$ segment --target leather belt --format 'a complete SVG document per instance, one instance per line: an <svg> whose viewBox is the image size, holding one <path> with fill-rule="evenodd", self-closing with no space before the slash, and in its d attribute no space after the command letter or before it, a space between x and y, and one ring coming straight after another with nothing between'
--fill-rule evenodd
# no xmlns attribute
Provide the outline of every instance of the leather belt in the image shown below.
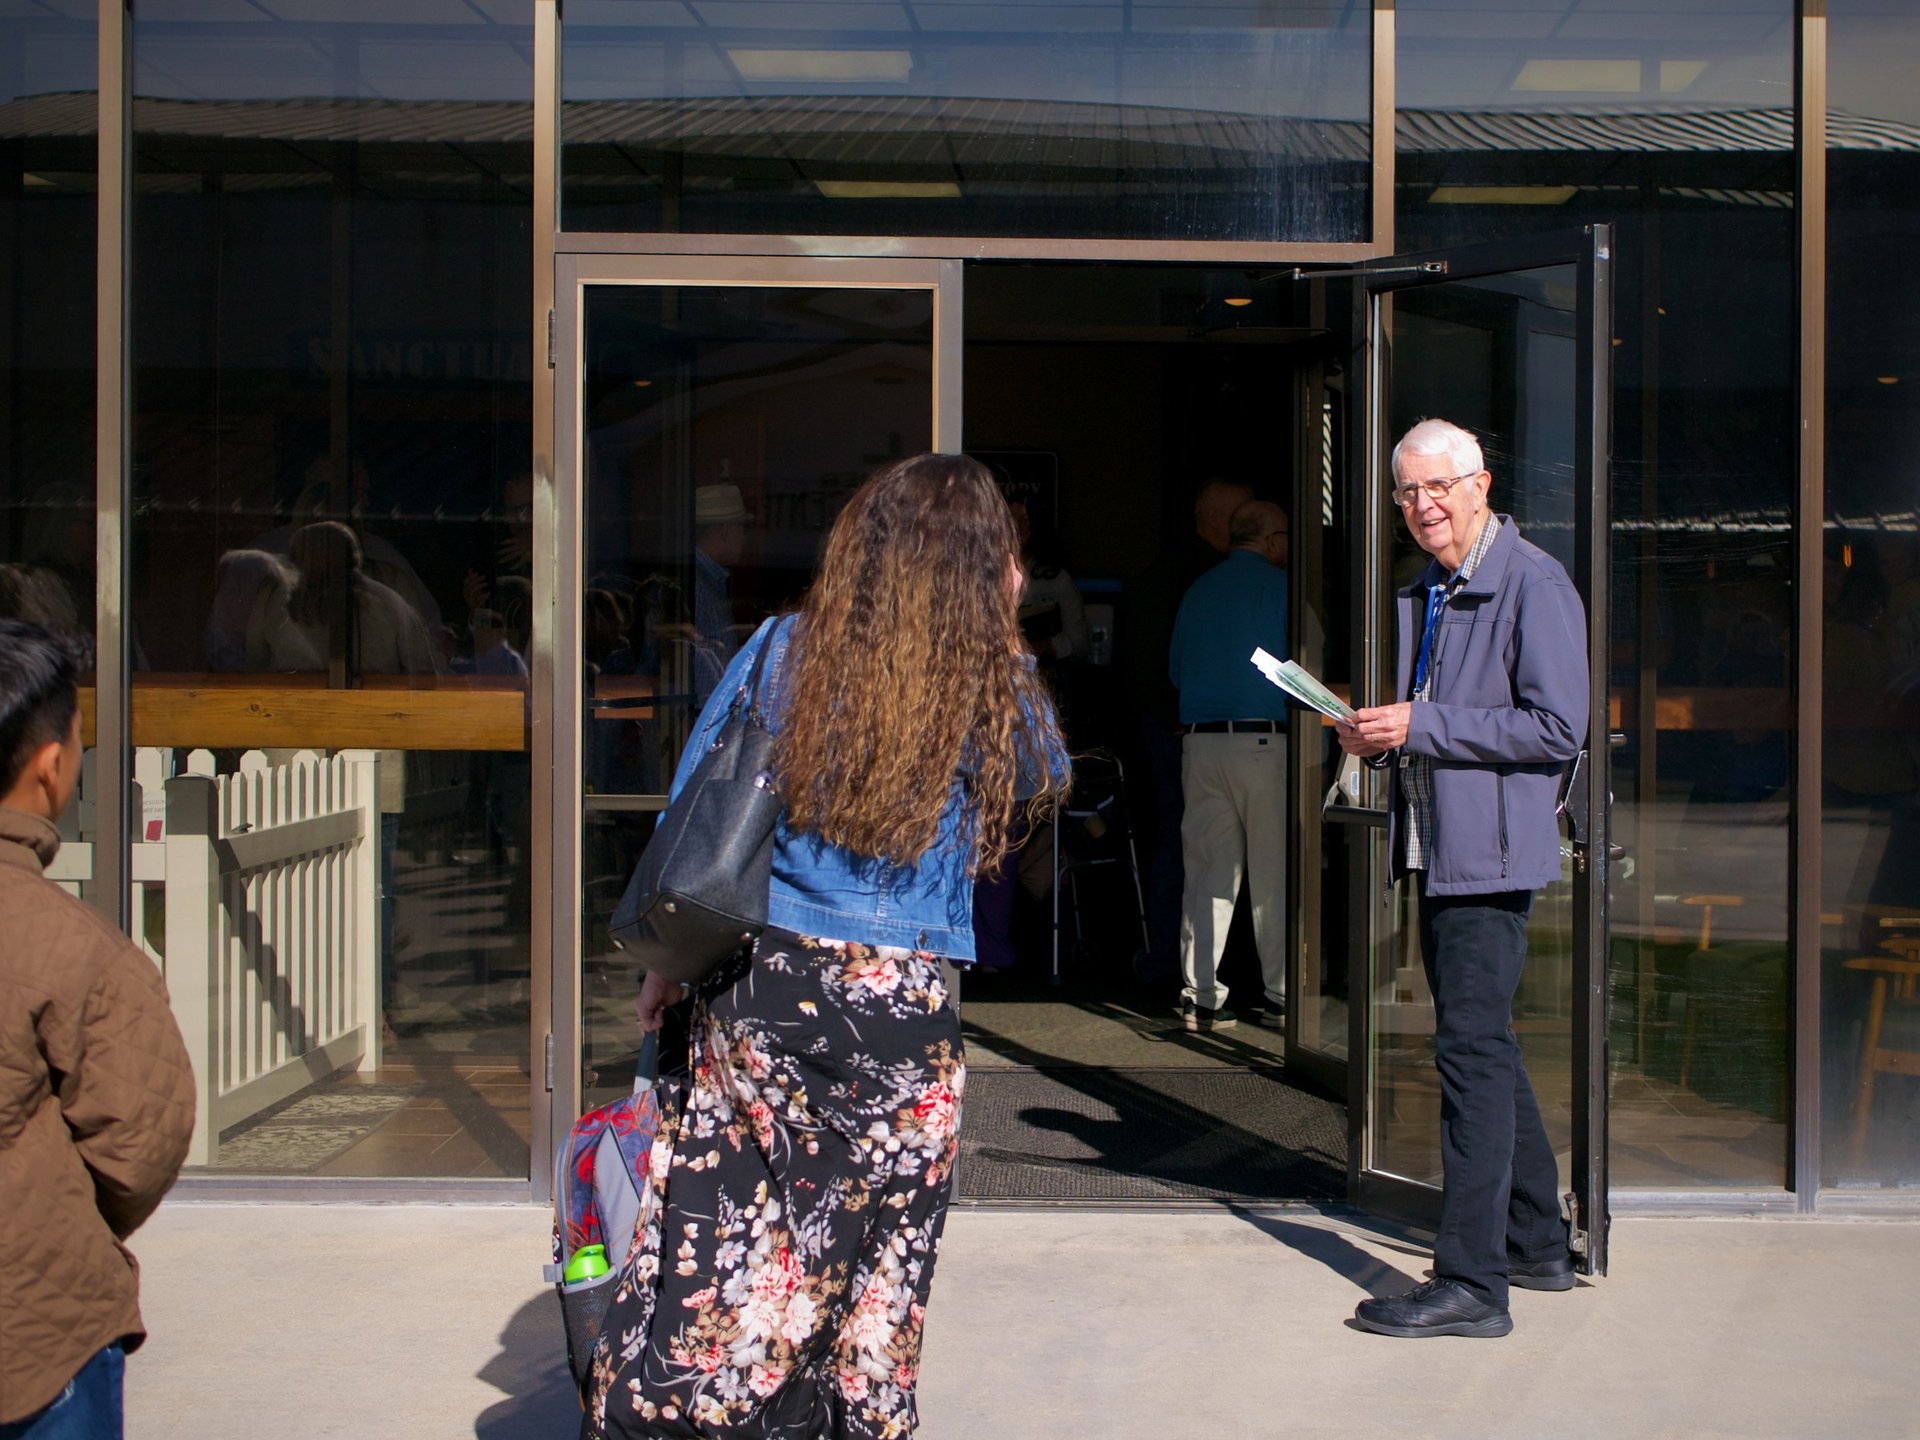
<svg viewBox="0 0 1920 1440"><path fill-rule="evenodd" d="M1181 730L1183 734L1204 733L1276 733L1284 730L1284 723L1265 719L1248 719L1199 722L1181 725Z"/></svg>

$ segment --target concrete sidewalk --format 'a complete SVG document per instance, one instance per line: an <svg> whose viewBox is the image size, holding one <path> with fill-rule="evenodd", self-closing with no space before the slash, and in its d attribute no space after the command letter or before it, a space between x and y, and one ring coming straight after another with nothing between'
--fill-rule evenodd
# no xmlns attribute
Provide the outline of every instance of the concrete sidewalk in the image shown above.
<svg viewBox="0 0 1920 1440"><path fill-rule="evenodd" d="M921 1396L922 1440L1216 1440L1220 1437L1867 1437L1920 1437L1920 1224L1634 1219L1615 1223L1613 1275L1565 1295L1515 1292L1516 1333L1500 1341L1382 1339L1346 1326L1357 1299L1406 1288L1424 1274L1426 1252L1348 1219L1307 1210L1260 1217L1221 1212L1108 1213L956 1210L951 1216L931 1303ZM578 1426L552 1294L539 1281L549 1217L535 1208L242 1206L170 1202L137 1238L151 1341L128 1364L130 1440L253 1440L261 1435L352 1440L567 1440Z"/></svg>

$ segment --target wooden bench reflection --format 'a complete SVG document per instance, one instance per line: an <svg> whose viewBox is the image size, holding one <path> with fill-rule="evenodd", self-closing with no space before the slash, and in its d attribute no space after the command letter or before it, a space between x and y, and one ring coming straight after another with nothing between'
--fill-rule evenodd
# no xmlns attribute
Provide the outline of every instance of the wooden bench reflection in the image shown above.
<svg viewBox="0 0 1920 1440"><path fill-rule="evenodd" d="M423 751L524 751L528 745L526 682L507 676L368 676L357 690L328 689L325 675L136 674L132 691L132 743L137 746L228 748L297 747L331 749L358 747ZM1655 726L1662 732L1789 732L1793 726L1792 696L1781 688L1688 687L1659 690L1654 701ZM1920 703L1830 705L1824 723L1834 730L1920 730ZM629 701L652 696L655 682L648 676L598 676L595 699ZM1616 730L1638 712L1638 691L1620 688L1610 695L1609 725ZM83 732L87 744L94 743L94 689L82 688ZM650 719L655 707L633 706L599 713L603 718ZM1335 692L1348 699L1348 686L1334 686Z"/></svg>
<svg viewBox="0 0 1920 1440"><path fill-rule="evenodd" d="M361 689L327 689L325 676L143 673L134 675L131 696L131 743L137 747L237 749L302 748L325 750L360 748L418 751L517 752L527 750L527 690L524 680L493 676L367 677ZM82 687L83 740L94 743L95 689Z"/></svg>

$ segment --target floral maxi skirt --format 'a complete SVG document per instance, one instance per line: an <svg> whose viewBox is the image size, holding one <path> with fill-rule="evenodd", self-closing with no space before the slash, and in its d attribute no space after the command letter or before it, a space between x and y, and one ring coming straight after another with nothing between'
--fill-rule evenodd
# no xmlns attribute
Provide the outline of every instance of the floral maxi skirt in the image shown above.
<svg viewBox="0 0 1920 1440"><path fill-rule="evenodd" d="M822 940L769 929L750 959L717 976L694 1002L690 1080L683 1094L663 1092L663 1123L651 1156L652 1184L595 1356L584 1435L590 1437L715 1436L886 1440L911 1434L924 1309L951 1187L965 1074L959 1028L934 955Z"/></svg>

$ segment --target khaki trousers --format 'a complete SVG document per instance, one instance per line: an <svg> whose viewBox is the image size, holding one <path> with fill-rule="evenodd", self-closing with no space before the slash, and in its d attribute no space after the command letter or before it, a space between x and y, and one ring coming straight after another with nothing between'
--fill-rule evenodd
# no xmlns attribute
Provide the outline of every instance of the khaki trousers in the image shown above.
<svg viewBox="0 0 1920 1440"><path fill-rule="evenodd" d="M1284 1005L1286 966L1287 807L1286 802L1287 738L1284 733L1195 733L1183 738L1182 780L1185 809L1181 830L1185 877L1181 931L1183 997L1206 1009L1221 1008L1228 992L1218 981L1217 971L1241 885L1247 883L1266 1002Z"/></svg>

